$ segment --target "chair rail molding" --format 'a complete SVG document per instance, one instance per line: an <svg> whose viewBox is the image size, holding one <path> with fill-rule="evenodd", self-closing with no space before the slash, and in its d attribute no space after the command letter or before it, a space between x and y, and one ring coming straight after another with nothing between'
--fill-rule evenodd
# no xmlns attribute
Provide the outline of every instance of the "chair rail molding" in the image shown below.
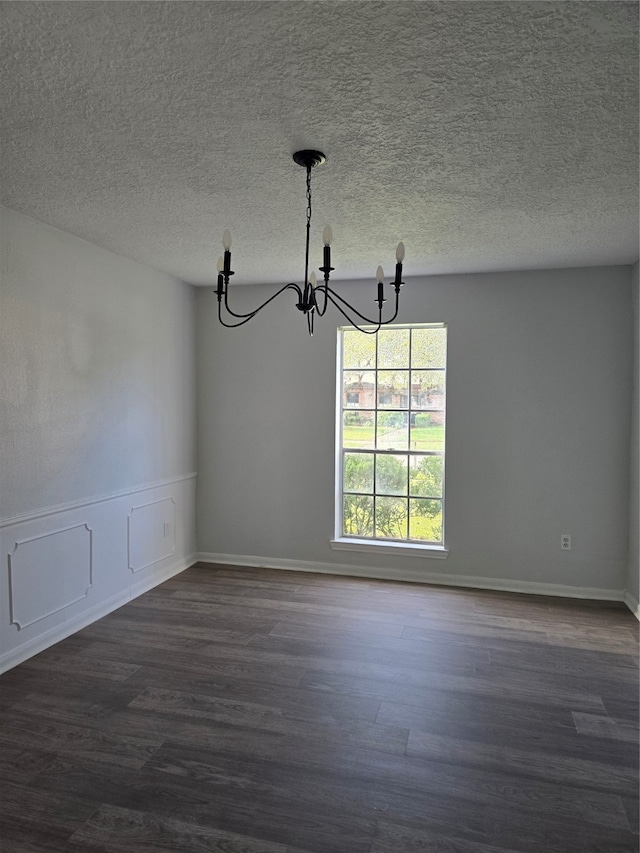
<svg viewBox="0 0 640 853"><path fill-rule="evenodd" d="M58 514L71 510L86 507L124 497L130 497L134 495L197 478L197 471L136 486L131 488L97 495L87 498L40 508L36 510L0 518L0 529L49 516Z"/></svg>

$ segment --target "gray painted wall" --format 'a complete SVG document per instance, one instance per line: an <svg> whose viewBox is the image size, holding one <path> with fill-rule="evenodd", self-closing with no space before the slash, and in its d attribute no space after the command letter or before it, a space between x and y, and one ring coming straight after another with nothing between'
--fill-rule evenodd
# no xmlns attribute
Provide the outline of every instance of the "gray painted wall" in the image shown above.
<svg viewBox="0 0 640 853"><path fill-rule="evenodd" d="M633 292L633 312L634 334L632 409L631 452L629 518L629 557L626 589L635 600L636 605L640 598L640 534L639 469L640 465L639 454L640 438L639 393L640 355L639 349L640 327L639 266L637 262L633 268L632 282Z"/></svg>
<svg viewBox="0 0 640 853"><path fill-rule="evenodd" d="M195 367L194 292L187 285L9 210L0 207L0 437L0 672L8 669L186 568L195 560Z"/></svg>
<svg viewBox="0 0 640 853"><path fill-rule="evenodd" d="M1 207L0 385L0 519L45 507L93 497L195 471L195 396L194 289L166 275L127 260L67 234Z"/></svg>
<svg viewBox="0 0 640 853"><path fill-rule="evenodd" d="M196 471L195 410L198 417L198 551L372 569L394 576L418 572L628 591L638 599L637 371L633 380L633 317L638 322L637 268L621 267L409 279L399 320L449 323L449 399L447 490L447 561L332 551L334 486L335 331L340 318L330 310L311 341L293 303L284 296L248 326L231 332L217 326L213 291L192 289L179 282L2 207L0 326L1 392L0 519L160 481ZM342 289L360 305L373 305L375 283L345 284ZM271 288L235 287L240 306L261 300ZM561 553L558 539L564 531L573 535L573 551Z"/></svg>
<svg viewBox="0 0 640 853"><path fill-rule="evenodd" d="M404 291L400 322L446 322L449 326L446 540L451 553L445 562L413 557L336 552L330 548L334 516L334 440L336 312L318 320L315 338L309 340L292 298L284 296L244 328L228 331L217 326L215 295L208 288L197 293L198 443L198 546L199 552L359 567L369 565L393 578L409 571L528 582L621 591L626 587L628 564L630 401L632 370L631 268L615 267L421 278L409 281ZM359 305L373 307L375 283L347 283L342 290ZM236 305L252 307L275 288L233 287ZM560 551L560 533L572 533L573 550Z"/></svg>

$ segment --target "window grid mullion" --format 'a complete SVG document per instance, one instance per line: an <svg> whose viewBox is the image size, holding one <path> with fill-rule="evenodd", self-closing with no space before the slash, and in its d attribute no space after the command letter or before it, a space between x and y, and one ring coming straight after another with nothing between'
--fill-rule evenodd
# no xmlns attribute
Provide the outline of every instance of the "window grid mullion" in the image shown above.
<svg viewBox="0 0 640 853"><path fill-rule="evenodd" d="M408 365L409 369L408 376L408 385L407 444L407 450L411 451L411 427L412 405L412 368L411 370L412 360L413 330L409 328L409 358ZM411 458L408 451L406 457L407 471L406 484L407 508L407 538L409 535L409 512L410 506L409 502L410 492L410 480L411 476L410 461Z"/></svg>
<svg viewBox="0 0 640 853"><path fill-rule="evenodd" d="M373 375L373 408L360 411L371 411L374 416L373 433L373 448L355 447L344 448L344 436L342 443L342 495L364 496L372 499L373 517L372 539L394 540L393 536L378 536L378 497L400 499L404 501L406 516L406 525L401 539L428 544L426 539L412 539L410 535L411 529L410 517L411 497L411 462L430 457L441 457L444 465L444 448L440 450L423 450L411 449L412 419L417 413L428 412L445 412L445 407L432 406L422 409L413 397L413 363L414 331L413 327L408 327L408 365L398 366L397 371L407 372L408 382L406 407L385 408L384 411L407 413L407 449L380 448L378 421L380 413L379 388L379 378L380 338L375 336ZM406 496L398 495L389 495L378 491L377 476L378 459L384 456L396 456L406 459ZM372 492L355 492L345 489L344 473L345 469L345 459L348 452L373 456L372 475L373 479ZM344 430L344 412L350 408L345 404L344 391L344 371L351 368L344 368L344 333L342 333L342 346L343 366L342 370L343 384L341 391L341 430ZM439 503L441 509L440 514L441 518L444 499L444 481L439 495L420 495L415 497ZM446 376L446 366L442 368L419 368L428 373L440 373ZM342 522L342 530L344 530L344 498L341 505ZM442 540L428 540L432 544L439 544Z"/></svg>
<svg viewBox="0 0 640 853"><path fill-rule="evenodd" d="M377 334L375 340L374 387L374 396L373 400L374 408L374 448L377 452L378 444L378 377L379 355L379 339ZM377 453L374 453L373 462L373 522L372 535L376 538L377 528Z"/></svg>

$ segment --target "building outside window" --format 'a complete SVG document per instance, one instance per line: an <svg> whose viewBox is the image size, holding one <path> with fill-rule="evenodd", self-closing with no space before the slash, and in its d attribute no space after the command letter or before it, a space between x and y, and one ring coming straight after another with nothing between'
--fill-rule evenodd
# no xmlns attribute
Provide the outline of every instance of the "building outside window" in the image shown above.
<svg viewBox="0 0 640 853"><path fill-rule="evenodd" d="M446 325L389 326L372 336L349 328L339 330L339 345L338 450L339 454L338 525L336 536L388 542L409 542L425 546L444 545L444 485L446 386Z"/></svg>

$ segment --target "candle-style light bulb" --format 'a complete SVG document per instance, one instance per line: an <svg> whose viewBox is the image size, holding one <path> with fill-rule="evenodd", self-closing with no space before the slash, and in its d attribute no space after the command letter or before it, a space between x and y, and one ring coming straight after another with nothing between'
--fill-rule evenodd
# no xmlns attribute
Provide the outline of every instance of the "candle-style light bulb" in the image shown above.
<svg viewBox="0 0 640 853"><path fill-rule="evenodd" d="M317 277L315 273L316 272L311 272L309 279L309 284L310 282L311 287L315 288L317 285Z"/></svg>
<svg viewBox="0 0 640 853"><path fill-rule="evenodd" d="M378 265L376 273L378 283L382 283L384 278L384 272L382 266Z"/></svg>
<svg viewBox="0 0 640 853"><path fill-rule="evenodd" d="M224 264L222 255L221 257L220 255L217 261L217 269L218 273L222 272L223 270L223 264Z"/></svg>
<svg viewBox="0 0 640 853"><path fill-rule="evenodd" d="M223 247L226 252L230 250L232 244L232 240L230 232L227 228L223 234L223 240L222 238Z"/></svg>
<svg viewBox="0 0 640 853"><path fill-rule="evenodd" d="M326 246L330 246L332 239L332 230L330 226L326 225L323 231L323 244Z"/></svg>
<svg viewBox="0 0 640 853"><path fill-rule="evenodd" d="M403 242L399 242L396 251L396 264L394 284L396 288L396 295L399 291L402 284L402 262L405 256L405 247Z"/></svg>

